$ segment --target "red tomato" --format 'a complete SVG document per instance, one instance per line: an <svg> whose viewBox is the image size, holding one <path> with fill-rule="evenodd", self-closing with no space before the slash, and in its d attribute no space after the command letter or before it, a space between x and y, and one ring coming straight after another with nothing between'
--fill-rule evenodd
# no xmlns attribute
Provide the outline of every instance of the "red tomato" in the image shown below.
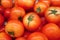
<svg viewBox="0 0 60 40"><path fill-rule="evenodd" d="M33 32L35 33L30 34L27 40L48 40L48 39L43 33L37 32Z"/></svg>
<svg viewBox="0 0 60 40"><path fill-rule="evenodd" d="M60 0L51 0L51 5L54 6L60 6Z"/></svg>
<svg viewBox="0 0 60 40"><path fill-rule="evenodd" d="M35 2L35 0L15 0L16 5L17 5L25 9L29 9L33 7Z"/></svg>
<svg viewBox="0 0 60 40"><path fill-rule="evenodd" d="M10 17L11 9L5 9L4 13L4 17L7 18L9 18Z"/></svg>
<svg viewBox="0 0 60 40"><path fill-rule="evenodd" d="M3 6L0 6L0 14L3 14L4 10Z"/></svg>
<svg viewBox="0 0 60 40"><path fill-rule="evenodd" d="M12 6L12 0L1 0L1 5L5 8L11 8Z"/></svg>
<svg viewBox="0 0 60 40"><path fill-rule="evenodd" d="M26 38L22 37L18 37L20 38L16 38L15 40L26 40Z"/></svg>
<svg viewBox="0 0 60 40"><path fill-rule="evenodd" d="M46 10L45 15L46 19L48 22L57 23L59 22L60 16L60 7L50 7Z"/></svg>
<svg viewBox="0 0 60 40"><path fill-rule="evenodd" d="M11 11L10 18L13 19L19 19L20 17L24 17L25 13L25 10L23 8L19 7L13 7Z"/></svg>
<svg viewBox="0 0 60 40"><path fill-rule="evenodd" d="M4 18L0 13L0 27L4 22Z"/></svg>
<svg viewBox="0 0 60 40"><path fill-rule="evenodd" d="M35 12L40 15L44 15L43 14L48 7L45 3L41 2L37 2L39 3L35 4L34 9Z"/></svg>
<svg viewBox="0 0 60 40"><path fill-rule="evenodd" d="M32 12L28 13L28 14L24 16L23 21L23 23L26 29L30 31L33 31L37 29L41 24L41 20L39 16L35 13L33 12Z"/></svg>
<svg viewBox="0 0 60 40"><path fill-rule="evenodd" d="M0 32L0 40L12 40L10 36L9 36L4 32Z"/></svg>
<svg viewBox="0 0 60 40"><path fill-rule="evenodd" d="M8 22L5 27L5 32L12 37L19 37L23 35L24 31L24 27L22 23L20 21L16 20L12 20L8 21Z"/></svg>
<svg viewBox="0 0 60 40"><path fill-rule="evenodd" d="M47 24L43 27L42 32L50 39L55 39L59 38L59 28L56 24L52 23L49 23Z"/></svg>
<svg viewBox="0 0 60 40"><path fill-rule="evenodd" d="M4 26L0 26L0 32L4 32L5 30Z"/></svg>

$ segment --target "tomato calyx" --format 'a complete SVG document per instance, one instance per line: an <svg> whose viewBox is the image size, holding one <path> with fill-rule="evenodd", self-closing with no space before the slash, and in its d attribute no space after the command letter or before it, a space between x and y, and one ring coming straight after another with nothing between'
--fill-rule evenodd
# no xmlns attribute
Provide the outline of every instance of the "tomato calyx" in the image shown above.
<svg viewBox="0 0 60 40"><path fill-rule="evenodd" d="M49 10L52 12L49 14L54 14L54 16L57 12L55 9L53 10Z"/></svg>
<svg viewBox="0 0 60 40"><path fill-rule="evenodd" d="M30 15L28 18L28 25L29 27L29 23L32 21L34 16Z"/></svg>
<svg viewBox="0 0 60 40"><path fill-rule="evenodd" d="M40 7L38 7L36 11L38 13L42 12L41 11Z"/></svg>
<svg viewBox="0 0 60 40"><path fill-rule="evenodd" d="M14 32L7 32L12 36L14 36Z"/></svg>

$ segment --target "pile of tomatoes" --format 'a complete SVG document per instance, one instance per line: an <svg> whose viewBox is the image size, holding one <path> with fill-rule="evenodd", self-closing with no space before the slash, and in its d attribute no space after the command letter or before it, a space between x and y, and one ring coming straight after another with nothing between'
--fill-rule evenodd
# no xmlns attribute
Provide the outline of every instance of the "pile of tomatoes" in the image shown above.
<svg viewBox="0 0 60 40"><path fill-rule="evenodd" d="M60 40L60 0L0 0L0 40Z"/></svg>

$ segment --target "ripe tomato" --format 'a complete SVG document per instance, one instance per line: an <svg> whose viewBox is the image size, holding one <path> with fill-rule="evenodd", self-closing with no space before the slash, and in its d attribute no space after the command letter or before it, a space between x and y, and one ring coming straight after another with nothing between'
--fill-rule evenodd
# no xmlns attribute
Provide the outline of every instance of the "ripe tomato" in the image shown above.
<svg viewBox="0 0 60 40"><path fill-rule="evenodd" d="M26 29L30 31L33 31L39 27L41 23L41 19L40 18L36 13L32 12L28 13L28 14L24 16L23 21L23 23Z"/></svg>
<svg viewBox="0 0 60 40"><path fill-rule="evenodd" d="M1 0L1 5L5 8L11 8L12 6L12 0Z"/></svg>
<svg viewBox="0 0 60 40"><path fill-rule="evenodd" d="M60 0L49 0L51 1L51 5L54 6L60 6Z"/></svg>
<svg viewBox="0 0 60 40"><path fill-rule="evenodd" d="M43 27L42 32L50 39L55 39L59 38L59 28L56 24L52 23L49 23L47 24Z"/></svg>
<svg viewBox="0 0 60 40"><path fill-rule="evenodd" d="M11 9L5 9L4 13L4 17L7 18L9 18L10 17Z"/></svg>
<svg viewBox="0 0 60 40"><path fill-rule="evenodd" d="M25 13L25 10L23 8L19 7L15 7L13 8L12 8L10 16L11 19L19 19L20 17L24 17Z"/></svg>
<svg viewBox="0 0 60 40"><path fill-rule="evenodd" d="M22 35L24 32L24 27L22 23L20 21L16 20L12 20L8 21L8 22L5 27L5 32L11 36L12 37L18 37L22 36Z"/></svg>
<svg viewBox="0 0 60 40"><path fill-rule="evenodd" d="M4 22L4 18L0 13L0 27Z"/></svg>
<svg viewBox="0 0 60 40"><path fill-rule="evenodd" d="M60 16L60 7L50 7L46 10L45 15L45 16L48 22L57 23L59 22Z"/></svg>
<svg viewBox="0 0 60 40"><path fill-rule="evenodd" d="M26 38L22 37L18 37L20 38L16 38L15 40L26 40Z"/></svg>
<svg viewBox="0 0 60 40"><path fill-rule="evenodd" d="M0 26L0 32L4 32L5 30L4 26Z"/></svg>
<svg viewBox="0 0 60 40"><path fill-rule="evenodd" d="M37 32L33 32L35 33L30 34L27 40L48 40L48 39L43 33Z"/></svg>
<svg viewBox="0 0 60 40"><path fill-rule="evenodd" d="M46 3L49 7L51 3L50 0L39 0L41 2L43 2Z"/></svg>
<svg viewBox="0 0 60 40"><path fill-rule="evenodd" d="M37 14L43 15L44 11L46 10L48 6L44 3L42 2L38 2L36 5L35 3L34 10Z"/></svg>
<svg viewBox="0 0 60 40"><path fill-rule="evenodd" d="M25 9L29 9L33 7L35 2L35 0L15 0L16 5L17 5Z"/></svg>
<svg viewBox="0 0 60 40"><path fill-rule="evenodd" d="M10 36L9 36L4 32L0 32L0 40L12 40Z"/></svg>
<svg viewBox="0 0 60 40"><path fill-rule="evenodd" d="M0 6L0 13L3 14L4 10L3 6Z"/></svg>

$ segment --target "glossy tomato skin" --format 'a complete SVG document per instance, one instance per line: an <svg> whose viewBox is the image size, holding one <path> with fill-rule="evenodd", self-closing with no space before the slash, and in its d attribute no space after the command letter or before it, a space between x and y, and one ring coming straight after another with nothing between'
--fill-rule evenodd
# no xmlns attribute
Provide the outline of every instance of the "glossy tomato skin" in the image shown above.
<svg viewBox="0 0 60 40"><path fill-rule="evenodd" d="M45 15L45 17L48 22L54 23L58 23L60 18L60 7L50 7L46 10Z"/></svg>
<svg viewBox="0 0 60 40"><path fill-rule="evenodd" d="M32 8L34 6L35 0L15 0L16 5L17 5L27 10L28 9Z"/></svg>
<svg viewBox="0 0 60 40"><path fill-rule="evenodd" d="M33 12L32 12L28 13L28 14L24 16L23 21L23 23L26 29L30 31L33 31L37 29L41 24L41 20L39 16L35 13Z"/></svg>
<svg viewBox="0 0 60 40"><path fill-rule="evenodd" d="M58 39L59 37L59 28L56 24L52 23L50 23L46 24L42 29L42 32L50 39Z"/></svg>
<svg viewBox="0 0 60 40"><path fill-rule="evenodd" d="M43 14L48 7L48 5L42 2L37 2L39 3L35 4L34 9L35 12L40 15L45 15Z"/></svg>
<svg viewBox="0 0 60 40"><path fill-rule="evenodd" d="M15 40L26 40L26 38L22 37L18 37L20 38L16 38Z"/></svg>
<svg viewBox="0 0 60 40"><path fill-rule="evenodd" d="M3 25L4 21L4 18L2 14L0 14L0 26Z"/></svg>
<svg viewBox="0 0 60 40"><path fill-rule="evenodd" d="M48 39L43 33L37 32L33 32L35 33L30 34L27 40L48 40Z"/></svg>
<svg viewBox="0 0 60 40"><path fill-rule="evenodd" d="M54 6L60 6L60 0L51 0L51 5Z"/></svg>
<svg viewBox="0 0 60 40"><path fill-rule="evenodd" d="M12 37L19 37L23 35L24 31L24 27L22 23L20 21L16 20L12 20L8 21L8 22L5 27L5 32Z"/></svg>
<svg viewBox="0 0 60 40"><path fill-rule="evenodd" d="M12 6L12 0L1 0L1 5L5 8L11 8Z"/></svg>
<svg viewBox="0 0 60 40"><path fill-rule="evenodd" d="M10 36L9 36L4 32L0 32L0 40L12 40Z"/></svg>
<svg viewBox="0 0 60 40"><path fill-rule="evenodd" d="M4 10L3 6L0 6L0 14L3 14Z"/></svg>
<svg viewBox="0 0 60 40"><path fill-rule="evenodd" d="M19 7L13 7L11 11L10 18L13 19L18 19L20 17L24 17L25 15L25 10L23 8Z"/></svg>
<svg viewBox="0 0 60 40"><path fill-rule="evenodd" d="M10 18L11 9L5 9L4 14L5 19L6 18Z"/></svg>

